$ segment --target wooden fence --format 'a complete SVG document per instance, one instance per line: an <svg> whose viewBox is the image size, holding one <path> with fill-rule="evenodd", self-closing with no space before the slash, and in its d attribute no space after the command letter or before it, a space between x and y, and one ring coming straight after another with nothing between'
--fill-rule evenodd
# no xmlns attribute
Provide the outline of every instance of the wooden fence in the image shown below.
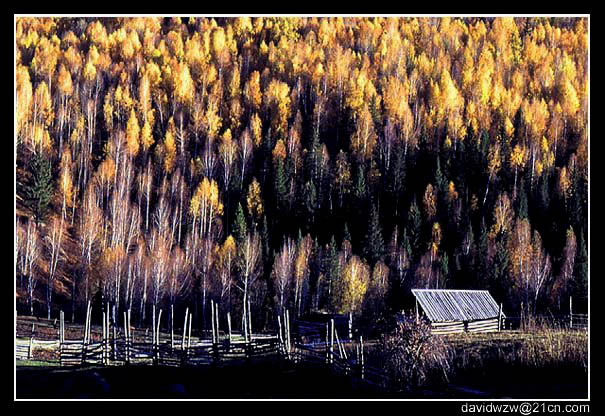
<svg viewBox="0 0 605 416"><path fill-rule="evenodd" d="M58 320L31 323L28 317L17 321L17 338L15 355L17 359L31 359L34 345L43 345L58 351L60 366L145 364L152 365L187 366L213 364L238 361L271 356L297 363L305 363L326 366L336 373L351 377L352 381L366 383L383 388L388 385L388 378L378 370L364 364L364 339L354 340L349 338L351 331L342 328L339 333L333 319L322 325L313 325L313 343L293 342L289 314L287 310L277 318L278 334L253 334L249 308L246 312L243 332L232 332L229 314L227 317L227 328L221 332L219 327L218 306L212 302L212 328L211 339L191 336L192 315L186 310L182 333L172 331L168 334L159 331L163 311L153 311L152 328L131 328L129 311L124 313L123 326L112 325L109 306L102 312L102 326L93 328L91 324L91 309L89 304L84 326L66 326L62 310ZM34 335L45 339L35 340Z"/></svg>
<svg viewBox="0 0 605 416"><path fill-rule="evenodd" d="M570 323L569 325L571 329L582 329L587 330L588 328L588 314L576 314L572 313L569 317Z"/></svg>
<svg viewBox="0 0 605 416"><path fill-rule="evenodd" d="M366 365L365 360L364 342L362 335L358 340L348 339L341 339L334 325L334 320L330 320L325 326L325 338L324 342L315 342L308 344L295 344L290 354L291 358L296 362L303 362L311 364L328 366L333 371L339 374L349 376L353 382L366 383L381 389L387 389L390 384L389 377L379 369Z"/></svg>
<svg viewBox="0 0 605 416"><path fill-rule="evenodd" d="M285 352L279 336L268 334L253 334L249 310L243 334L231 332L230 315L227 315L228 331L219 332L218 306L212 302L212 339L191 336L192 314L187 310L185 314L182 334L176 334L173 327L170 334L161 333L160 329L162 309L157 315L154 307L151 331L131 328L129 311L124 312L123 326L112 325L109 304L104 312L100 339L95 342L91 338L90 305L88 310L81 339L73 340L65 340L65 327L63 311L60 313L59 326L59 350L61 366L92 364L105 365L138 364L171 365L195 365L215 363L227 360L246 359L270 355L281 354Z"/></svg>

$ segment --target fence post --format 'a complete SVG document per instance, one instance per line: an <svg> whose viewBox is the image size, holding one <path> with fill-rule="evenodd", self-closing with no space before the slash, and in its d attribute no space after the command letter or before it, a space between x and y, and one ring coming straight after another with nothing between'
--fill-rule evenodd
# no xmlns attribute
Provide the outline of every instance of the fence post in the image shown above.
<svg viewBox="0 0 605 416"><path fill-rule="evenodd" d="M128 340L128 344L129 358L130 359L131 352L133 343L133 340L131 328L131 310L130 308L128 309L127 318Z"/></svg>
<svg viewBox="0 0 605 416"><path fill-rule="evenodd" d="M170 346L170 352L172 353L174 349L174 305L172 304L169 306L171 307L170 320L171 341Z"/></svg>
<svg viewBox="0 0 605 416"><path fill-rule="evenodd" d="M247 306L248 310L247 314L248 324L248 332L250 343L252 340L253 335L252 330L251 309L251 307L250 300L248 300L248 304Z"/></svg>
<svg viewBox="0 0 605 416"><path fill-rule="evenodd" d="M160 331L161 323L162 309L159 310L159 311L157 323L156 336L156 344L157 356L158 364L160 361Z"/></svg>
<svg viewBox="0 0 605 416"><path fill-rule="evenodd" d="M184 321L182 338L181 343L181 365L184 365L186 360L186 349L185 351L186 334L188 321L189 315L188 308L187 306Z"/></svg>
<svg viewBox="0 0 605 416"><path fill-rule="evenodd" d="M91 310L90 299L87 306L86 320L85 323L83 339L82 344L82 358L81 363L83 364L85 363L88 338L87 337L89 333L90 319Z"/></svg>
<svg viewBox="0 0 605 416"><path fill-rule="evenodd" d="M216 343L219 344L220 340L220 334L219 329L220 331L219 316L219 306L218 302L216 303L215 304L215 317L216 325L215 323L216 333Z"/></svg>
<svg viewBox="0 0 605 416"><path fill-rule="evenodd" d="M329 361L329 349L328 345L329 339L329 322L326 322L325 344L325 355L326 363L330 362Z"/></svg>
<svg viewBox="0 0 605 416"><path fill-rule="evenodd" d="M247 314L247 308L245 302L243 305L243 311L242 320L243 330L244 340L246 343L248 339L248 335Z"/></svg>
<svg viewBox="0 0 605 416"><path fill-rule="evenodd" d="M230 312L227 312L227 319L228 331L228 335L229 345L231 344L232 332L231 325L231 321Z"/></svg>
<svg viewBox="0 0 605 416"><path fill-rule="evenodd" d="M331 326L330 333L330 347L329 351L330 351L329 359L329 363L333 365L334 359L333 360L334 348L334 319L330 319L330 328Z"/></svg>
<svg viewBox="0 0 605 416"><path fill-rule="evenodd" d="M217 306L212 299L211 302L211 312L212 342L212 346L213 358L215 362L218 361L218 329L216 326L217 321L216 318L216 312Z"/></svg>
<svg viewBox="0 0 605 416"><path fill-rule="evenodd" d="M109 303L107 303L105 318L106 320L106 327L105 325L106 331L105 337L106 351L106 364L109 365L110 355L110 346L111 348L110 339L110 325L111 321L110 317L110 313Z"/></svg>
<svg viewBox="0 0 605 416"><path fill-rule="evenodd" d="M215 301L211 300L211 319L212 339L212 344L214 349L215 339L216 341L215 328L215 321L214 317L215 313L214 306L214 302Z"/></svg>
<svg viewBox="0 0 605 416"><path fill-rule="evenodd" d="M350 312L349 311L348 329L348 338L351 339L353 338L353 332L352 328L353 326L352 317L352 313Z"/></svg>
<svg viewBox="0 0 605 416"><path fill-rule="evenodd" d="M186 345L187 351L187 355L189 354L189 350L191 341L191 336L192 318L192 313L189 314L188 326L188 330L187 347Z"/></svg>
<svg viewBox="0 0 605 416"><path fill-rule="evenodd" d="M281 320L279 314L277 314L278 334L278 338L280 349L280 353L284 354L285 356L285 348L283 344L282 333L282 329Z"/></svg>
<svg viewBox="0 0 605 416"><path fill-rule="evenodd" d="M572 296L570 296L569 305L570 327L571 330L573 327L573 319L572 302Z"/></svg>
<svg viewBox="0 0 605 416"><path fill-rule="evenodd" d="M502 323L502 312L503 306L501 302L499 306L498 323L498 331L501 331Z"/></svg>
<svg viewBox="0 0 605 416"><path fill-rule="evenodd" d="M157 364L156 351L156 320L155 305L153 305L152 310L152 351L153 361L154 365Z"/></svg>
<svg viewBox="0 0 605 416"><path fill-rule="evenodd" d="M188 308L187 306L184 320L183 333L181 343L181 350L184 351L185 349L186 330L187 330L188 317L189 311L188 313Z"/></svg>
<svg viewBox="0 0 605 416"><path fill-rule="evenodd" d="M125 311L123 312L124 316L124 337L125 345L124 343L125 355L125 359L127 364L131 363L130 362L129 357L129 342L128 331L127 312Z"/></svg>
<svg viewBox="0 0 605 416"><path fill-rule="evenodd" d="M106 355L107 354L106 349L106 316L105 311L102 310L102 363L105 367L106 363Z"/></svg>
<svg viewBox="0 0 605 416"><path fill-rule="evenodd" d="M33 344L34 328L34 324L32 324L32 330L31 335L29 339L28 354L28 360L30 360L33 354L32 352L33 348ZM60 344L60 353L61 355L62 345L62 344Z"/></svg>
<svg viewBox="0 0 605 416"><path fill-rule="evenodd" d="M364 348L363 337L364 336L360 335L360 348L361 368L361 379L363 380L365 376L364 365Z"/></svg>
<svg viewBox="0 0 605 416"><path fill-rule="evenodd" d="M286 309L285 321L286 329L286 342L288 354L289 359L291 355L291 331L289 315L289 311L290 310Z"/></svg>
<svg viewBox="0 0 605 416"><path fill-rule="evenodd" d="M117 332L118 318L116 314L117 314L117 308L116 304L112 304L112 311L111 315L112 321L112 359L115 360L117 359Z"/></svg>

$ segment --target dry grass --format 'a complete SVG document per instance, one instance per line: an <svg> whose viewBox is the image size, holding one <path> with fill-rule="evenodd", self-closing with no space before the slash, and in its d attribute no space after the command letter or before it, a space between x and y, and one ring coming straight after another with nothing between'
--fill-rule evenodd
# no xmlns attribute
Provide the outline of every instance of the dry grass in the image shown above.
<svg viewBox="0 0 605 416"><path fill-rule="evenodd" d="M533 368L559 368L563 367L581 369L587 372L588 368L588 335L586 331L577 331L555 328L542 327L533 331L507 331L485 334L458 334L447 336L448 343L454 348L457 368L476 367L482 367L491 362L499 362L503 364Z"/></svg>
<svg viewBox="0 0 605 416"><path fill-rule="evenodd" d="M368 348L367 363L389 373L396 389L408 390L420 387L446 392L457 386L465 386L495 397L567 397L571 398L586 397L588 383L588 332L580 330L572 330L545 325L534 325L532 330L505 331L490 333L463 333L444 336L432 335L428 337L422 328L407 328L406 333L392 334Z"/></svg>

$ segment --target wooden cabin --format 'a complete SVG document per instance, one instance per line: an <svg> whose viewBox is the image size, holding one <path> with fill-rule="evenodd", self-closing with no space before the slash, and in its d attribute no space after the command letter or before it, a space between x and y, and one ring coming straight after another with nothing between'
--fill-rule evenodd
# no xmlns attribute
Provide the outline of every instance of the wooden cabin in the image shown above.
<svg viewBox="0 0 605 416"><path fill-rule="evenodd" d="M502 327L502 321L505 317L501 308L487 290L457 290L435 289L411 289L416 299L416 315L418 320L421 312L427 318L431 325L433 334L444 334L462 332L490 332L499 331Z"/></svg>

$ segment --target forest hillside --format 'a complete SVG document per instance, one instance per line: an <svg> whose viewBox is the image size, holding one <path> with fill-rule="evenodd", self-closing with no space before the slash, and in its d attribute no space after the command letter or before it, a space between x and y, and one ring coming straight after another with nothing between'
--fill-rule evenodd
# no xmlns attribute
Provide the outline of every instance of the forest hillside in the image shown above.
<svg viewBox="0 0 605 416"><path fill-rule="evenodd" d="M509 315L567 313L570 295L578 309L586 308L588 277L588 23L586 18L367 18L338 17L174 18L26 18L16 18L15 159L16 163L15 230L16 295L19 313L56 317L61 308L68 318L83 319L89 299L96 305L108 301L120 312L131 307L136 325L148 322L151 308L193 309L195 325L205 326L212 299L238 319L249 300L255 327L271 326L283 308L298 317L312 311L349 313L377 328L388 325L395 312L413 306L412 288L488 289Z"/></svg>

